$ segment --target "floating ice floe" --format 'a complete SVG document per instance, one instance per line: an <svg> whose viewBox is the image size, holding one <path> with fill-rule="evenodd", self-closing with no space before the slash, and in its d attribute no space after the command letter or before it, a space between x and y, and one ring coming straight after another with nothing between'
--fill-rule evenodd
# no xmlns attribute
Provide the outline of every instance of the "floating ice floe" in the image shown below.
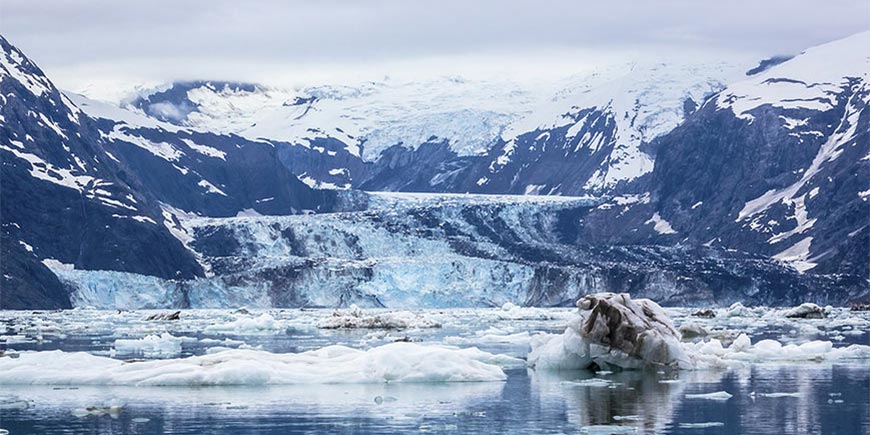
<svg viewBox="0 0 870 435"><path fill-rule="evenodd" d="M798 318L819 319L827 317L827 313L825 309L813 303L804 303L797 307L787 310L783 313L783 317L790 318Z"/></svg>
<svg viewBox="0 0 870 435"><path fill-rule="evenodd" d="M721 313L721 317L760 317L763 313L763 309L754 308L756 309L745 307L741 302L736 302L729 307Z"/></svg>
<svg viewBox="0 0 870 435"><path fill-rule="evenodd" d="M412 343L392 343L364 351L341 346L330 346L308 352L281 354L252 350L228 350L218 353L175 359L128 362L81 352L46 351L21 353L19 359L0 358L0 384L53 385L101 385L172 386L355 383L385 383L501 381L507 379L502 367L523 364L520 359L489 353L473 348L460 349L441 346L428 346Z"/></svg>
<svg viewBox="0 0 870 435"><path fill-rule="evenodd" d="M577 304L580 311L569 321L567 330L561 335L548 334L532 337L528 364L537 369L562 370L617 367L623 369L658 368L701 369L722 368L757 362L797 362L836 361L850 359L870 359L870 346L853 344L845 347L834 347L831 341L811 341L801 344L783 344L775 340L762 340L754 344L747 334L741 334L726 348L720 340L714 338L694 343L680 343L681 336L663 310L654 302L642 299L633 300L626 294L603 293L584 297ZM783 312L747 308L738 303L728 308L723 317L745 316L762 317L772 321L785 319ZM813 325L800 325L793 331L816 334L823 332ZM813 303L794 308L794 312L816 312ZM693 327L685 326L682 330L695 332Z"/></svg>
<svg viewBox="0 0 870 435"><path fill-rule="evenodd" d="M723 422L703 422L701 423L679 423L679 428L684 429L700 428L704 428L721 427L725 425Z"/></svg>
<svg viewBox="0 0 870 435"><path fill-rule="evenodd" d="M738 365L743 362L790 362L855 360L870 359L870 346L860 345L852 345L835 349L832 342L816 340L807 342L799 345L795 344L784 345L776 340L761 340L753 345L747 335L741 334L728 348L724 347L716 338L705 342L684 345L694 363L694 368L711 368Z"/></svg>
<svg viewBox="0 0 870 435"><path fill-rule="evenodd" d="M496 313L497 317L502 320L552 320L557 318L551 310L534 307L521 307L509 302L501 306L501 310Z"/></svg>
<svg viewBox="0 0 870 435"><path fill-rule="evenodd" d="M80 418L91 416L101 417L102 416L108 416L114 419L119 418L123 408L118 405L111 405L109 406L88 406L90 407L76 409L72 411L73 415Z"/></svg>
<svg viewBox="0 0 870 435"><path fill-rule="evenodd" d="M763 393L759 393L751 392L749 397L755 398L755 397L778 398L782 398L786 397L797 398L802 396L802 394L798 392L793 392L789 393L785 392Z"/></svg>
<svg viewBox="0 0 870 435"><path fill-rule="evenodd" d="M271 333L277 330L284 329L284 326L277 321L270 313L264 313L256 317L239 317L232 321L226 323L210 325L205 328L205 332L222 333L248 334L265 333Z"/></svg>
<svg viewBox="0 0 870 435"><path fill-rule="evenodd" d="M591 426L587 426L581 427L580 432L581 434L594 435L610 435L633 434L637 433L637 428L632 426L610 425L595 425Z"/></svg>
<svg viewBox="0 0 870 435"><path fill-rule="evenodd" d="M710 400L725 401L734 396L726 391L720 391L716 392L697 394L687 394L684 396L688 399L703 399Z"/></svg>
<svg viewBox="0 0 870 435"><path fill-rule="evenodd" d="M133 353L142 354L148 357L174 356L181 353L183 340L196 340L186 337L177 337L165 332L159 335L149 335L140 339L116 339L114 343L114 350L118 353L126 354Z"/></svg>
<svg viewBox="0 0 870 435"><path fill-rule="evenodd" d="M180 319L181 311L175 311L173 312L155 313L147 316L145 319L147 321L174 321Z"/></svg>
<svg viewBox="0 0 870 435"><path fill-rule="evenodd" d="M646 299L632 300L628 294L600 293L582 298L577 303L580 312L568 322L568 327L563 335L543 335L534 337L531 342L532 350L528 358L529 365L541 369L576 369L616 367L626 369L677 367L687 367L691 364L684 354L680 342L680 335L665 312L656 303Z"/></svg>
<svg viewBox="0 0 870 435"><path fill-rule="evenodd" d="M408 311L398 311L375 314L368 314L356 305L352 305L347 311L341 310L336 310L332 316L321 321L318 325L319 328L326 329L398 329L421 328L440 328L442 325L438 322Z"/></svg>

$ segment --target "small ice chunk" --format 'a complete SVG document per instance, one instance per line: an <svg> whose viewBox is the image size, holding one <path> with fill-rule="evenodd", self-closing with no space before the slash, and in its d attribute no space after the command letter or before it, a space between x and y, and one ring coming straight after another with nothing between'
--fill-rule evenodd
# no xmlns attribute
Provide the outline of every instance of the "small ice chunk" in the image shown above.
<svg viewBox="0 0 870 435"><path fill-rule="evenodd" d="M565 385L575 386L598 387L607 387L613 382L607 379L595 378L590 378L578 381L566 381L562 383Z"/></svg>
<svg viewBox="0 0 870 435"><path fill-rule="evenodd" d="M707 330L700 325L695 323L684 323L679 327L679 331L683 339L689 339L698 337L702 337L708 335Z"/></svg>
<svg viewBox="0 0 870 435"><path fill-rule="evenodd" d="M276 321L274 317L268 313L264 313L257 317L239 317L232 321L226 323L211 325L205 328L205 332L231 333L240 334L272 333L273 331L283 329L283 325Z"/></svg>
<svg viewBox="0 0 870 435"><path fill-rule="evenodd" d="M420 328L440 328L442 325L438 322L426 318L408 311L400 311L377 314L367 314L356 305L352 305L348 311L340 310L335 311L332 316L319 323L318 327L324 329L397 329Z"/></svg>
<svg viewBox="0 0 870 435"><path fill-rule="evenodd" d="M115 340L114 345L115 351L121 353L140 353L148 357L171 356L177 355L181 353L184 337L176 337L166 332L159 335L149 335L140 339L119 339Z"/></svg>
<svg viewBox="0 0 870 435"><path fill-rule="evenodd" d="M637 433L637 428L632 426L608 425L593 425L591 426L585 426L580 428L580 433L591 435L612 435L633 434Z"/></svg>
<svg viewBox="0 0 870 435"><path fill-rule="evenodd" d="M758 317L758 314L753 310L744 306L741 302L736 302L730 306L724 314L724 317Z"/></svg>
<svg viewBox="0 0 870 435"><path fill-rule="evenodd" d="M0 410L22 410L26 409L30 407L30 402L23 400L11 400L13 401L0 402Z"/></svg>
<svg viewBox="0 0 870 435"><path fill-rule="evenodd" d="M801 394L797 392L790 393L782 392L775 392L773 393L758 393L757 396L762 397L774 398L791 397L801 397Z"/></svg>
<svg viewBox="0 0 870 435"><path fill-rule="evenodd" d="M723 422L703 422L699 423L679 423L679 428L683 429L702 428L721 427L725 425Z"/></svg>
<svg viewBox="0 0 870 435"><path fill-rule="evenodd" d="M146 321L173 321L180 320L181 311L173 311L175 312L157 313L150 315L145 318Z"/></svg>
<svg viewBox="0 0 870 435"><path fill-rule="evenodd" d="M729 346L729 350L733 352L742 352L748 350L751 346L751 339L745 334L740 334L734 341L730 347Z"/></svg>
<svg viewBox="0 0 870 435"><path fill-rule="evenodd" d="M107 415L113 419L117 419L121 415L122 407L115 405L110 406L88 406L90 407L76 409L72 411L73 415L80 418L91 416L95 416L98 417Z"/></svg>
<svg viewBox="0 0 870 435"><path fill-rule="evenodd" d="M725 401L734 396L729 393L724 391L720 391L716 392L699 394L686 394L686 399L701 399L721 401Z"/></svg>
<svg viewBox="0 0 870 435"><path fill-rule="evenodd" d="M818 305L811 303L804 303L799 306L786 310L783 314L784 317L789 318L797 318L820 319L827 317L827 315L824 309Z"/></svg>
<svg viewBox="0 0 870 435"><path fill-rule="evenodd" d="M534 307L521 307L509 302L507 302L502 306L500 311L496 314L499 319L504 320L553 320L557 318L550 310Z"/></svg>

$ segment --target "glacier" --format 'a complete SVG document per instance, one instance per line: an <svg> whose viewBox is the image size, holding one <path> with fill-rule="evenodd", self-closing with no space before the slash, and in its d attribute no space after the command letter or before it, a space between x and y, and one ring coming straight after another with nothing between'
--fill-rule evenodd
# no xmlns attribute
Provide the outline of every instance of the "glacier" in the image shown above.
<svg viewBox="0 0 870 435"><path fill-rule="evenodd" d="M371 193L348 200L361 210L310 215L211 218L179 213L182 230L176 232L207 272L205 277L175 280L114 271L80 270L54 266L52 270L70 290L74 307L137 309L151 308L316 307L497 307L505 305L567 306L584 294L620 290L668 304L729 304L740 300L758 303L802 303L806 297L803 287L813 285L816 304L841 303L850 290L794 272L773 262L715 250L688 250L678 247L634 246L591 246L577 238L576 225L591 211L602 205L606 199L591 197L570 197L380 193Z"/></svg>

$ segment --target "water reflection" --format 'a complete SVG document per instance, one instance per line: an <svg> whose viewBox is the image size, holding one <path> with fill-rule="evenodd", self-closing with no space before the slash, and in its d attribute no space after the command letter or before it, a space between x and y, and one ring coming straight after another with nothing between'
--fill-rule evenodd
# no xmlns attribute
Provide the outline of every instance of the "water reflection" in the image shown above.
<svg viewBox="0 0 870 435"><path fill-rule="evenodd" d="M10 409L2 409L2 426L16 433L31 433L30 429L42 428L41 433L195 433L203 428L222 429L217 433L232 433L226 429L240 425L251 427L255 424L267 432L271 429L312 429L323 424L330 427L366 427L419 428L421 420L436 420L480 413L483 406L500 401L506 383L498 382L481 383L408 384L334 385L301 386L176 388L172 387L71 387L5 386L0 396L0 403L6 403ZM75 417L77 410L121 406L117 419L110 415Z"/></svg>
<svg viewBox="0 0 870 435"><path fill-rule="evenodd" d="M540 400L554 408L560 403L564 404L566 420L577 427L605 425L637 426L639 432L646 433L660 432L673 420L674 410L685 388L685 381L647 372L635 371L615 373L603 376L595 376L588 372L580 372L544 373L531 372L531 378Z"/></svg>
<svg viewBox="0 0 870 435"><path fill-rule="evenodd" d="M307 433L314 432L343 433L438 432L469 433L576 433L585 427L608 425L631 426L639 433L697 434L702 433L793 434L816 433L845 434L866 433L870 428L870 372L862 365L757 365L743 370L682 372L675 376L645 372L622 372L599 377L589 372L539 373L524 369L510 369L506 383L402 384L176 388L154 387L73 387L4 386L0 394L0 426L16 434L42 433L127 434L176 433L180 434ZM107 415L75 417L76 409L123 405L116 418ZM724 390L734 395L729 401L718 401L687 398L687 394L707 393Z"/></svg>

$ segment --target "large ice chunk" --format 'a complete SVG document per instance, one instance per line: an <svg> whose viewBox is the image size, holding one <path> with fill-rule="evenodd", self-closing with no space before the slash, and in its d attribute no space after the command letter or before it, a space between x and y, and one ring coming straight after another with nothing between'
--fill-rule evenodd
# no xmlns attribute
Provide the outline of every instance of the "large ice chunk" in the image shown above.
<svg viewBox="0 0 870 435"><path fill-rule="evenodd" d="M182 349L182 342L188 337L177 337L165 332L160 335L149 335L140 339L116 339L114 343L114 348L116 352L124 354L135 353L140 353L148 357L154 357L175 356L181 353Z"/></svg>
<svg viewBox="0 0 870 435"><path fill-rule="evenodd" d="M560 336L542 336L532 341L532 350L528 359L528 364L536 368L559 369L604 368L616 367L626 369L655 368L684 368L690 365L682 350L680 334L662 308L651 300L644 299L632 300L628 294L601 293L587 296L576 302L580 313L570 320L565 333Z"/></svg>
<svg viewBox="0 0 870 435"><path fill-rule="evenodd" d="M334 311L332 316L321 321L318 325L319 328L328 329L397 329L420 328L439 328L443 325L435 321L414 313L407 311L397 311L382 313L368 314L356 305L352 305L347 311L339 310Z"/></svg>
<svg viewBox="0 0 870 435"><path fill-rule="evenodd" d="M367 350L360 350L342 346L330 346L308 352L280 354L254 350L232 350L185 358L130 362L79 352L48 351L20 353L18 358L0 358L0 385L23 384L66 385L153 385L160 386L299 384L351 383L501 381L507 378L501 366L514 365L522 362L516 358L484 352L474 348L459 349L450 347L407 343L392 343Z"/></svg>
<svg viewBox="0 0 870 435"><path fill-rule="evenodd" d="M787 310L783 313L783 317L790 318L822 319L828 316L824 308L812 303L805 303L798 306Z"/></svg>

